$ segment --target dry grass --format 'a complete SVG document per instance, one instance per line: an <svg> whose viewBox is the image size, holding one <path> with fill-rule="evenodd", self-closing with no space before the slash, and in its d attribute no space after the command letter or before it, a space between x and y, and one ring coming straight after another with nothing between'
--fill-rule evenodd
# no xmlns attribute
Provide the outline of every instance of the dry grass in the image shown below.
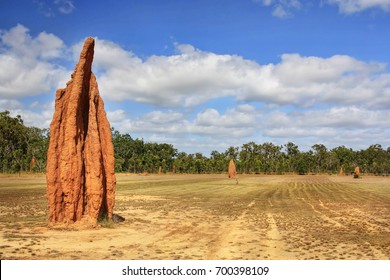
<svg viewBox="0 0 390 280"><path fill-rule="evenodd" d="M44 176L0 176L0 201L1 259L390 259L390 179L381 177L364 177L360 181L348 176L242 176L238 185L223 175L175 175L153 176L117 175L118 181L115 212L127 219L124 223L111 225L95 230L72 231L60 230L50 230L46 228L47 207Z"/></svg>

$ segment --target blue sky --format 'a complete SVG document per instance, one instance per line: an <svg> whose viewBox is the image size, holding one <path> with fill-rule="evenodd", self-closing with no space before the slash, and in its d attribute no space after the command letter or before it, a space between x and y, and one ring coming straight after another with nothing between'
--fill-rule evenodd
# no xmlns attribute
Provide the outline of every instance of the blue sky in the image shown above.
<svg viewBox="0 0 390 280"><path fill-rule="evenodd" d="M107 1L31 0L15 1L1 0L0 5L0 108L22 116L27 124L45 128L49 126L53 114L55 89L64 87L77 61L82 44L87 35L96 38L95 57L93 66L111 125L122 132L149 141L170 143L180 150L190 153L201 152L208 156L212 150L223 151L230 146L238 146L250 141L261 143L269 141L281 145L291 141L305 151L315 144L322 143L331 148L342 145L360 150L377 143L386 148L390 145L390 0L334 0L312 1L290 0L227 0Z"/></svg>

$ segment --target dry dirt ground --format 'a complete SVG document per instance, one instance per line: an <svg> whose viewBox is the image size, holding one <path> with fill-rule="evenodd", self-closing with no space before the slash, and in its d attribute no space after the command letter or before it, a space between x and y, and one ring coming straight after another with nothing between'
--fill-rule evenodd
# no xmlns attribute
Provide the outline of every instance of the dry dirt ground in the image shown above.
<svg viewBox="0 0 390 280"><path fill-rule="evenodd" d="M126 218L125 222L117 224L103 223L99 229L79 230L55 230L46 228L47 204L45 196L45 179L44 175L4 176L0 176L0 259L184 259L331 259L390 259L390 178L364 176L361 180L350 177L306 175L302 176L240 175L239 184L234 180L227 179L227 175L166 175L156 176L118 175L115 212Z"/></svg>

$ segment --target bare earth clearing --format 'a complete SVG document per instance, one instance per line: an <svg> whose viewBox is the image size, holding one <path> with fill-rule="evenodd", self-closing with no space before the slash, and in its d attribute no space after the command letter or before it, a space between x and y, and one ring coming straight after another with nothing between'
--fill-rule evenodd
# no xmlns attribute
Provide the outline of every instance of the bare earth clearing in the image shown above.
<svg viewBox="0 0 390 280"><path fill-rule="evenodd" d="M98 229L77 231L47 229L47 201L45 197L46 182L44 176L0 176L0 259L275 259L390 259L390 179L385 177L366 177L362 179L334 176L289 176L241 175L238 186L235 180L228 180L226 175L171 175L153 176L117 175L118 182L114 212L126 218L125 222Z"/></svg>

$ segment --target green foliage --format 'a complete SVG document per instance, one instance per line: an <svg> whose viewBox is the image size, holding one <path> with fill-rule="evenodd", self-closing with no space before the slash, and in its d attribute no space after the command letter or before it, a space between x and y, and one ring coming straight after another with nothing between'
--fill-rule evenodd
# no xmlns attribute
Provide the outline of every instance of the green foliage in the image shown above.
<svg viewBox="0 0 390 280"><path fill-rule="evenodd" d="M25 126L22 119L19 115L15 117L11 117L9 111L0 112L0 160L1 172L14 173L30 170L30 163L33 155L35 159L35 163L33 171L37 172L41 172L45 170L46 162L46 156L48 145L48 131L33 127L29 127Z"/></svg>
<svg viewBox="0 0 390 280"><path fill-rule="evenodd" d="M276 174L293 173L297 174L320 173L329 173L338 174L341 166L345 167L345 174L352 174L355 167L359 166L362 172L379 175L390 175L390 148L384 150L380 144L371 145L367 150L355 151L344 146L339 146L329 151L323 144L314 144L311 151L302 152L295 143L289 142L281 147L269 142L261 144L251 142L244 144L240 147L229 147L226 151L222 152L215 150L211 152L210 157L205 156L201 153L189 154L179 151L169 144L147 143L142 139L134 139L128 134L122 134L112 127L112 132L115 155L115 172L144 173L142 172L157 173L161 165L163 173L172 173L175 165L177 173L192 173L196 174L215 173L226 173L230 159L234 159L238 173L255 173ZM29 171L31 158L35 156L34 172L45 172L46 156L49 139L48 130L25 126L20 116L11 117L9 111L0 112L0 162L1 172L11 173Z"/></svg>
<svg viewBox="0 0 390 280"><path fill-rule="evenodd" d="M134 139L128 134L122 134L116 130L112 129L113 142L115 154L115 168L116 172L130 172L135 173L150 172L157 172L161 165L163 172L172 172L175 158L177 154L177 150L172 145L168 144L146 143L142 140L138 139Z"/></svg>

